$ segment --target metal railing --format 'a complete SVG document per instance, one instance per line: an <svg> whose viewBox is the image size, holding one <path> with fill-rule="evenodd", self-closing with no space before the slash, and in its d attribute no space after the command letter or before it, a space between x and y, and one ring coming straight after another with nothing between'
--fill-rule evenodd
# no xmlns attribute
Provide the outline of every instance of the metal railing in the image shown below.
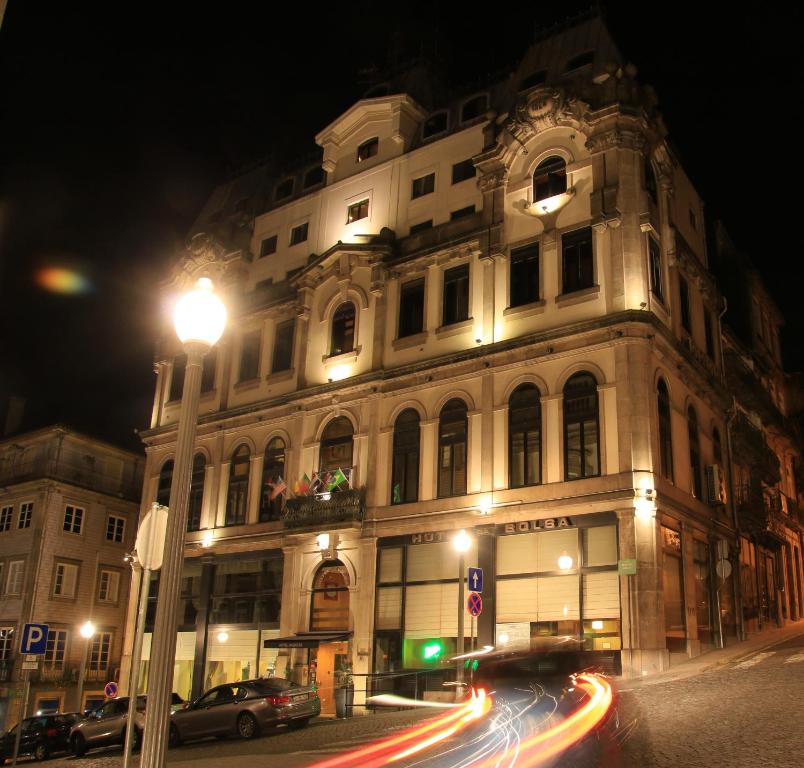
<svg viewBox="0 0 804 768"><path fill-rule="evenodd" d="M406 670L395 672L351 674L355 685L355 692L364 694L364 701L370 697L385 694L392 694L413 700L423 700L427 698L427 693L449 694L453 689L444 685L455 681L455 668L442 668L430 670ZM388 710L388 706L369 703L348 705L348 710L358 706L372 712ZM347 715L351 715L352 711L348 711ZM389 707L398 709L403 707Z"/></svg>
<svg viewBox="0 0 804 768"><path fill-rule="evenodd" d="M364 495L361 490L350 489L317 496L298 496L287 500L281 514L281 519L285 528L296 528L325 525L333 523L356 522L362 522L365 510Z"/></svg>

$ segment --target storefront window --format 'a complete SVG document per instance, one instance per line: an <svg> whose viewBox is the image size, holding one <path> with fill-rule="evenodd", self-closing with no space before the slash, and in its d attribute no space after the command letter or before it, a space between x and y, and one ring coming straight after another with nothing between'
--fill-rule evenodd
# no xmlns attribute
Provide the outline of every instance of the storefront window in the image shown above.
<svg viewBox="0 0 804 768"><path fill-rule="evenodd" d="M224 683L250 679L257 676L257 660L259 633L257 630L214 630L210 628L208 639L204 681L204 690Z"/></svg>
<svg viewBox="0 0 804 768"><path fill-rule="evenodd" d="M257 623L278 624L280 607L283 560L279 556L252 560L233 560L222 562L216 566L215 572L210 620L210 624L248 624Z"/></svg>
<svg viewBox="0 0 804 768"><path fill-rule="evenodd" d="M663 581L662 585L665 617L666 648L671 652L681 653L686 652L686 634L684 588L681 541L680 533L663 525L661 528L663 544Z"/></svg>
<svg viewBox="0 0 804 768"><path fill-rule="evenodd" d="M176 654L174 668L174 685L173 690L185 699L190 699L192 695L192 680L195 652L195 646L196 632L177 632ZM140 678L139 687L140 693L148 693L151 652L152 634L147 631L143 638L143 644L140 668Z"/></svg>

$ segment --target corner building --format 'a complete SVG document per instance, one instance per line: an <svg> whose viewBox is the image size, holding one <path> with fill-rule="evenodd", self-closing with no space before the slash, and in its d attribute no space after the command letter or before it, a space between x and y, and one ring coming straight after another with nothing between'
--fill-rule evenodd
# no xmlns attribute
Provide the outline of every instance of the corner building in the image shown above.
<svg viewBox="0 0 804 768"><path fill-rule="evenodd" d="M653 674L737 635L735 580L716 576L716 562L739 559L730 502L711 481L724 477L725 392L720 337L721 298L707 267L703 204L669 145L652 97L620 55L599 18L591 18L534 43L511 76L469 93L438 96L415 71L375 88L317 135L321 161L291 171L260 166L217 188L196 223L165 291L170 296L200 274L212 276L228 303L231 319L225 336L206 361L186 549L185 609L178 637L177 690L184 695L227 680L269 671L319 683L326 712L343 671L355 674L358 704L365 674L431 667L456 645L458 573L450 538L461 527L474 538L466 562L484 568L483 611L474 629L477 643L528 647L544 636L576 636L610 668L627 675ZM167 323L159 347L152 427L143 433L148 455L143 511L168 492L183 372L181 351ZM329 492L293 494L297 481L340 469L343 480ZM290 492L271 499L279 476Z"/></svg>

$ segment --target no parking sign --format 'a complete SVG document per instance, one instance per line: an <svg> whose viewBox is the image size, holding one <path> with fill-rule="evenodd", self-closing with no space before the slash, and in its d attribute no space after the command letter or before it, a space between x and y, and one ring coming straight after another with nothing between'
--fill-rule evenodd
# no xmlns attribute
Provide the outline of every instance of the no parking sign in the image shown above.
<svg viewBox="0 0 804 768"><path fill-rule="evenodd" d="M104 693L107 698L114 698L117 696L119 688L117 683L113 681L106 683L104 690Z"/></svg>

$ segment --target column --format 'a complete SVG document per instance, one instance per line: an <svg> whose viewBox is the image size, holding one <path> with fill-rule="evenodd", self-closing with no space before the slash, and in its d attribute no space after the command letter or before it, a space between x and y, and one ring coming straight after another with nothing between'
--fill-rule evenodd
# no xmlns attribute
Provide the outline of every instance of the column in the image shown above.
<svg viewBox="0 0 804 768"><path fill-rule="evenodd" d="M483 420L483 410L469 411L468 418L468 440L467 493L475 493L480 491L482 487L482 462Z"/></svg>
<svg viewBox="0 0 804 768"><path fill-rule="evenodd" d="M701 643L698 635L696 590L695 577L694 548L692 531L688 525L682 521L680 524L682 544L682 563L684 582L684 593L687 642L687 656L692 657L700 655L701 651Z"/></svg>
<svg viewBox="0 0 804 768"><path fill-rule="evenodd" d="M507 439L508 403L493 409L493 489L506 489L508 485L508 460Z"/></svg>
<svg viewBox="0 0 804 768"><path fill-rule="evenodd" d="M353 463L356 469L357 475L356 483L354 483L355 487L368 485L368 433L358 433L354 435L354 452Z"/></svg>
<svg viewBox="0 0 804 768"><path fill-rule="evenodd" d="M131 570L131 584L128 594L128 602L124 630L123 647L121 657L119 687L120 695L129 695L130 669L138 609L140 581L142 574L142 568L136 563Z"/></svg>
<svg viewBox="0 0 804 768"><path fill-rule="evenodd" d="M356 555L357 579L356 589L350 590L351 612L354 618L352 646L352 656L353 672L358 675L364 675L371 672L373 641L373 629L376 574L375 576L377 551L376 538L359 539ZM365 702L365 693L367 677L354 677L355 691L355 713L366 713L362 706Z"/></svg>
<svg viewBox="0 0 804 768"><path fill-rule="evenodd" d="M419 499L423 501L437 498L437 464L438 418L420 421L420 432L421 438L420 443L421 459L419 485Z"/></svg>
<svg viewBox="0 0 804 768"><path fill-rule="evenodd" d="M230 461L223 461L220 466L220 483L218 489L218 496L216 513L215 518L215 527L223 527L226 523L226 509L228 493L228 489L230 470Z"/></svg>
<svg viewBox="0 0 804 768"><path fill-rule="evenodd" d="M385 427L377 431L375 447L372 453L375 463L372 471L373 483L369 495L369 506L384 506L390 503L391 499L390 483L393 460L392 450L393 440L393 427Z"/></svg>
<svg viewBox="0 0 804 768"><path fill-rule="evenodd" d="M248 494L248 501L246 519L246 524L253 524L258 522L261 497L263 468L264 464L264 453L253 454L250 458Z"/></svg>
<svg viewBox="0 0 804 768"><path fill-rule="evenodd" d="M201 529L215 528L217 506L214 492L215 490L215 476L216 466L210 461L205 467L201 521Z"/></svg>
<svg viewBox="0 0 804 768"><path fill-rule="evenodd" d="M563 434L561 428L561 410L563 402L563 394L546 395L541 398L543 405L543 443L544 457L543 464L545 476L544 482L549 483L563 481Z"/></svg>
<svg viewBox="0 0 804 768"><path fill-rule="evenodd" d="M493 490L494 451L494 432L493 428L494 422L493 400L494 394L494 378L492 373L483 374L481 398L481 415L480 422L482 426L480 441L481 468L480 477L480 490L485 491Z"/></svg>

